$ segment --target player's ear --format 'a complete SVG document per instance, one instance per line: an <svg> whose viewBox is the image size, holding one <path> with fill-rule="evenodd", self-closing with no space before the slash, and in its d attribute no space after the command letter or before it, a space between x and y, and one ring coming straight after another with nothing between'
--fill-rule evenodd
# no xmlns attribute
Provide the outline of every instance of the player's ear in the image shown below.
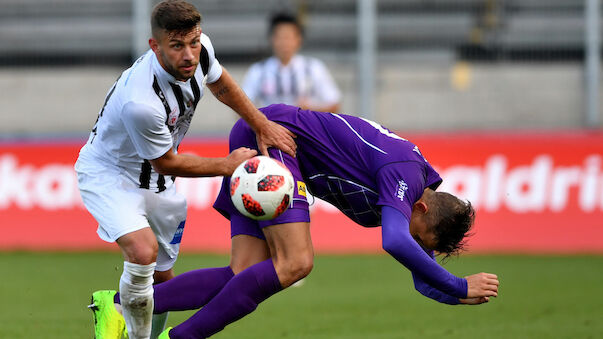
<svg viewBox="0 0 603 339"><path fill-rule="evenodd" d="M159 48L159 44L157 40L153 37L150 37L148 41L150 48L154 51L152 52L157 52L158 48Z"/></svg>
<svg viewBox="0 0 603 339"><path fill-rule="evenodd" d="M427 213L427 212L429 209L428 205L421 199L415 203L413 207L413 211L416 210L422 213L423 214Z"/></svg>

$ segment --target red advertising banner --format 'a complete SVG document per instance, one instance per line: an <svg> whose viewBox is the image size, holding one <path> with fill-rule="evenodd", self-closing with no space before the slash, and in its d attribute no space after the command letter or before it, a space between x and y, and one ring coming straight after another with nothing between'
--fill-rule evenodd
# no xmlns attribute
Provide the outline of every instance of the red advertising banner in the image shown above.
<svg viewBox="0 0 603 339"><path fill-rule="evenodd" d="M603 132L541 132L516 134L506 132L403 135L419 146L421 151L445 179L440 189L470 200L477 210L476 223L468 245L470 253L603 253ZM82 141L69 142L48 142L0 143L0 250L81 250L116 249L116 245L103 242L96 235L96 223L82 205L73 168ZM178 190L187 197L189 209L182 245L182 251L227 252L230 246L228 222L211 208L221 182L220 178L189 179L180 177L177 181ZM315 201L311 207L312 235L317 253L377 253L381 251L379 228L367 229L356 225L327 203ZM226 140L189 140L181 146L181 151L212 157L227 154Z"/></svg>

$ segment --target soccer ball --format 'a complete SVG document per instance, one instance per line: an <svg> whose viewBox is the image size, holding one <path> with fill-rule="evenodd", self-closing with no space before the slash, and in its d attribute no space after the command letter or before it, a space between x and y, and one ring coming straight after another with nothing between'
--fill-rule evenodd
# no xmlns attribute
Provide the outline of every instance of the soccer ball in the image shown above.
<svg viewBox="0 0 603 339"><path fill-rule="evenodd" d="M293 197L293 192L294 182L292 174L280 161L264 156L256 156L244 162L237 167L233 173L230 184L230 194L234 205L240 213L254 220L267 220L272 219L282 214L288 207Z"/></svg>

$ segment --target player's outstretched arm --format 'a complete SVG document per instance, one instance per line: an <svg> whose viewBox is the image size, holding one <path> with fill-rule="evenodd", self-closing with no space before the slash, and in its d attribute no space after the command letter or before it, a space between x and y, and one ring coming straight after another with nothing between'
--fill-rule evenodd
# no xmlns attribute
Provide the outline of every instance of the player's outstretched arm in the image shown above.
<svg viewBox="0 0 603 339"><path fill-rule="evenodd" d="M465 298L460 299L447 294L431 286L420 278L418 275L413 272L413 280L415 284L415 288L423 295L442 303L453 305L459 304L476 305L489 302L489 297L481 296L483 297ZM474 288L474 276L464 278L468 281L468 289ZM425 252L435 261L434 250L429 250ZM478 275L483 275L486 273L482 273ZM468 292L468 294L473 292Z"/></svg>
<svg viewBox="0 0 603 339"><path fill-rule="evenodd" d="M418 243L411 236L409 230L409 222L401 212L394 208L387 206L382 206L382 240L384 249L405 266L422 282L433 288L445 294L459 299L460 304L476 304L487 302L490 297L496 297L498 293L498 280L495 274L480 273L463 278L456 277L447 271L428 255ZM433 299L440 298L435 291L431 291L437 297Z"/></svg>
<svg viewBox="0 0 603 339"><path fill-rule="evenodd" d="M457 298L443 292L431 286L420 278L416 273L412 273L415 289L423 295L441 303L452 305L456 305L460 303L462 299Z"/></svg>
<svg viewBox="0 0 603 339"><path fill-rule="evenodd" d="M293 139L295 135L284 127L267 119L265 115L258 110L244 92L225 69L223 69L221 77L215 82L207 85L216 98L231 108L241 116L256 132L259 149L262 154L268 155L268 147L275 147L294 157L296 150L296 145Z"/></svg>
<svg viewBox="0 0 603 339"><path fill-rule="evenodd" d="M409 230L409 222L403 213L392 207L386 206L382 206L382 245L384 249L398 261L406 267L423 281L440 291L457 298L467 298L467 280L454 276L434 261L412 237Z"/></svg>
<svg viewBox="0 0 603 339"><path fill-rule="evenodd" d="M149 161L157 173L165 175L170 175L182 177L231 176L237 166L244 161L256 155L257 151L244 147L236 149L224 158L206 158L188 154L177 154L170 150L159 158Z"/></svg>

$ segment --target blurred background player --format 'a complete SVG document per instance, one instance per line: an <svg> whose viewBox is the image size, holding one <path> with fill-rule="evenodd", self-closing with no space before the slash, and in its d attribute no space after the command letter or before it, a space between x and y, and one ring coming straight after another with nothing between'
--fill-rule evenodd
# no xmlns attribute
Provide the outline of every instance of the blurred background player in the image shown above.
<svg viewBox="0 0 603 339"><path fill-rule="evenodd" d="M180 310L194 306L203 308L185 322L161 334L160 338L206 338L253 311L264 300L308 275L312 269L314 253L310 233L309 205L306 199L306 187L313 195L331 203L356 223L365 227L382 227L382 248L412 272L416 289L425 296L446 304L481 304L498 295L498 278L495 274L479 273L463 278L456 277L440 266L434 259L434 251L448 255L454 254L462 249L464 240L474 221L474 211L470 203L462 201L451 194L435 191L442 181L439 175L425 159L416 145L371 121L357 117L302 110L296 107L284 105L272 105L261 110L270 118L297 134L298 148L297 157L292 157L278 150L270 150L270 156L284 163L291 171L298 184L291 205L280 217L260 222L242 216L235 208L230 198L230 178L225 177L214 207L230 220L232 241L231 268L235 275L220 289L206 290L196 282L203 281L206 270L191 271L157 286L156 305L162 309ZM232 129L230 136L230 148L242 147L257 148L254 132L246 122L239 120Z"/></svg>
<svg viewBox="0 0 603 339"><path fill-rule="evenodd" d="M210 39L200 31L201 16L194 6L184 1L175 0L158 3L152 11L152 36L149 40L150 49L122 74L110 90L87 143L82 147L76 166L79 187L85 206L99 223L98 233L101 239L118 244L124 256L124 269L120 280L121 304L130 339L148 339L151 335L151 322L153 306L153 281L161 282L173 277L172 267L177 258L186 216L186 202L184 197L175 191L174 176L192 177L229 175L240 162L256 154L255 150L237 149L225 158L202 158L197 156L176 154L178 147L188 129L197 104L202 96L204 79L216 98L229 106L252 125L261 135L258 139L265 152L267 146L278 146L293 155L295 151L295 144L287 130L269 120L257 110L217 60ZM124 328L107 325L106 320L114 313L112 292L100 291L94 293L91 307L94 313L96 338L119 338ZM156 321L163 323L157 327L160 332L165 323L165 316Z"/></svg>
<svg viewBox="0 0 603 339"><path fill-rule="evenodd" d="M269 33L273 56L252 65L245 76L242 87L251 100L259 107L277 103L283 103L298 106L304 109L331 112L338 112L341 98L340 92L329 71L322 61L312 57L297 54L303 43L303 29L296 17L286 13L280 13L272 16L269 27Z"/></svg>

